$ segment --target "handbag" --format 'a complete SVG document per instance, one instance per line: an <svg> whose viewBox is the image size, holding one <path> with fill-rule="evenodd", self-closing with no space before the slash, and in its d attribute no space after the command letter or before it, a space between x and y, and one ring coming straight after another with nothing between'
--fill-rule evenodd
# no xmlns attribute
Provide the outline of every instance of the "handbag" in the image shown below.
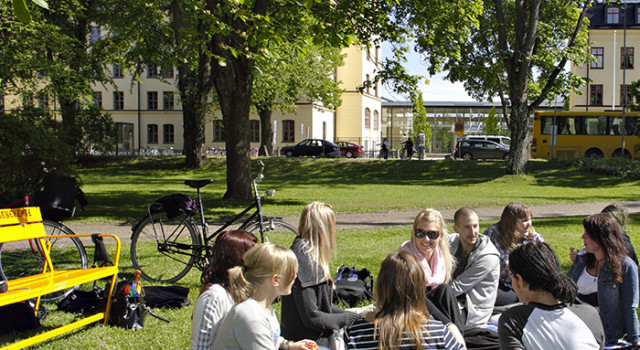
<svg viewBox="0 0 640 350"><path fill-rule="evenodd" d="M136 270L133 276L128 279L124 284L117 286L115 294L112 299L112 303L109 315L109 324L127 329L142 329L144 326L144 320L146 313L166 322L170 321L163 318L152 312L144 303L145 291L141 283L140 276L140 270Z"/></svg>

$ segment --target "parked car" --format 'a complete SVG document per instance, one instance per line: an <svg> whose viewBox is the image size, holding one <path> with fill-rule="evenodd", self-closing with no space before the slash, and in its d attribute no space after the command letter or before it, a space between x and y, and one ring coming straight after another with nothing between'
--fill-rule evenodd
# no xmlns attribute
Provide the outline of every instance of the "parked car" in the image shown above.
<svg viewBox="0 0 640 350"><path fill-rule="evenodd" d="M340 141L335 143L340 147L340 152L342 157L350 158L354 158L363 156L364 152L361 145L356 144L351 142Z"/></svg>
<svg viewBox="0 0 640 350"><path fill-rule="evenodd" d="M305 156L320 157L338 158L341 156L340 149L337 145L329 141L321 139L306 139L295 145L281 147L280 154L289 157Z"/></svg>
<svg viewBox="0 0 640 350"><path fill-rule="evenodd" d="M454 158L460 158L468 160L473 159L507 159L509 154L509 148L492 141L482 140L467 140L458 140L454 154Z"/></svg>
<svg viewBox="0 0 640 350"><path fill-rule="evenodd" d="M506 147L510 147L510 137L501 135L466 135L461 138L464 140L486 140L495 142L502 145Z"/></svg>

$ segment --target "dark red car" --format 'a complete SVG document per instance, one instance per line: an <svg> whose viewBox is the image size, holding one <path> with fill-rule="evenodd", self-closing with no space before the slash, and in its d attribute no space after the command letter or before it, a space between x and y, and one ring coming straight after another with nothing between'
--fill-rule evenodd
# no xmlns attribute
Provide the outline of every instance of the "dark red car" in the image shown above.
<svg viewBox="0 0 640 350"><path fill-rule="evenodd" d="M351 142L340 141L334 143L340 147L340 152L342 157L350 158L354 158L363 156L364 152L361 145L356 144Z"/></svg>

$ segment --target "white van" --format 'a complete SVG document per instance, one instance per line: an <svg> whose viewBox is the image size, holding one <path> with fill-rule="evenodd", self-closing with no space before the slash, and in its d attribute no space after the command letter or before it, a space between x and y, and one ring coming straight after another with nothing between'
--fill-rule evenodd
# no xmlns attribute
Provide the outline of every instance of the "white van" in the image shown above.
<svg viewBox="0 0 640 350"><path fill-rule="evenodd" d="M465 135L460 139L463 140L486 140L495 142L502 145L506 147L510 147L510 137L506 136L498 135Z"/></svg>

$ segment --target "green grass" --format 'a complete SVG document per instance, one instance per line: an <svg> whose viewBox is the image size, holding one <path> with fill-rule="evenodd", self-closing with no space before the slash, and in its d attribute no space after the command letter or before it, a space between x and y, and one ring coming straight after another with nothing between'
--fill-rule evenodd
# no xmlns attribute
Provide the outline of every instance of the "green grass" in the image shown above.
<svg viewBox="0 0 640 350"><path fill-rule="evenodd" d="M639 198L640 188L637 181L619 177L591 174L572 168L561 162L530 161L526 176L504 176L504 162L337 160L265 158L265 180L259 188L273 188L279 192L264 205L267 213L285 215L298 215L305 204L313 200L320 200L331 204L339 212L372 212L396 209L416 209L425 207L454 208L463 205L479 207L500 206L514 200L537 204L630 200ZM176 192L195 193L182 183L184 179L213 178L215 183L205 188L209 216L228 216L241 210L247 204L225 203L220 200L225 191L225 163L216 159L198 171L180 169L181 157L140 160L134 160L101 166L95 165L77 170L90 202L86 212L78 212L78 221L134 221L143 216L147 205L159 196ZM88 348L121 349L183 349L189 346L192 306L176 310L162 309L153 311L172 321L168 324L151 317L146 317L144 330L132 331L99 325L86 327L38 345L34 349L83 349ZM379 271L381 259L398 248L401 243L409 238L410 225L388 227L348 229L338 231L337 243L338 248L331 265L333 271L342 264L370 269L375 276ZM582 217L534 219L534 225L556 252L565 271L570 267L569 247L582 247ZM200 271L193 270L177 284L190 288L189 298L193 304L198 297ZM69 321L74 316L56 311L55 304L47 304L50 314L43 322L46 328ZM133 273L128 244L123 244L120 269L122 279ZM640 242L640 214L634 214L628 228L632 242ZM26 335L0 336L0 347ZM484 229L493 222L481 222ZM258 161L252 160L255 172ZM93 251L87 248L91 260ZM274 306L279 312L279 303Z"/></svg>
<svg viewBox="0 0 640 350"><path fill-rule="evenodd" d="M614 176L593 174L571 167L565 162L529 161L527 176L505 176L505 162L447 161L356 160L263 158L266 165L265 178L259 189L277 189L276 196L265 200L264 211L271 215L298 215L308 202L318 200L330 203L338 213L417 209L427 207L450 209L465 205L476 207L501 206L513 201L521 201L530 205L559 203L630 200L640 198L640 187L637 180ZM211 159L207 165L197 170L181 169L182 157L157 158L142 160L131 159L123 162L89 166L77 170L90 203L85 212L79 211L73 220L97 222L110 221L137 221L144 215L147 205L158 197L173 193L185 193L195 197L195 191L183 184L184 179L213 179L214 183L202 189L208 216L228 218L242 210L249 203L229 203L221 200L226 190L226 163L219 159ZM252 163L254 176L257 170L257 158Z"/></svg>
<svg viewBox="0 0 640 350"><path fill-rule="evenodd" d="M94 348L117 349L183 349L189 346L192 305L181 309L158 309L154 311L161 316L172 320L168 324L149 316L145 320L145 328L137 331L129 331L113 327L107 327L100 325L86 327L80 330L54 339L33 348L40 349L75 349ZM367 267L376 276L379 270L382 258L395 250L401 243L409 238L410 225L370 229L359 229L339 230L337 238L338 248L331 265L333 272L340 265L344 264L360 268ZM569 247L582 247L582 218L557 218L535 219L534 225L556 252L565 272L570 265ZM177 284L190 288L189 298L193 304L197 298L199 286L199 271L193 270ZM46 304L51 313L43 322L46 328L69 320L74 316L56 311L54 304ZM640 214L633 214L628 229L632 242L640 242ZM121 262L121 277L125 277L133 273L129 257L129 246L125 244L122 251ZM14 335L0 338L0 347L13 339L20 339L24 334L18 336ZM481 222L481 230L487 227L493 222ZM274 306L279 312L279 303ZM152 284L142 282L145 286ZM451 223L448 229L452 230Z"/></svg>

